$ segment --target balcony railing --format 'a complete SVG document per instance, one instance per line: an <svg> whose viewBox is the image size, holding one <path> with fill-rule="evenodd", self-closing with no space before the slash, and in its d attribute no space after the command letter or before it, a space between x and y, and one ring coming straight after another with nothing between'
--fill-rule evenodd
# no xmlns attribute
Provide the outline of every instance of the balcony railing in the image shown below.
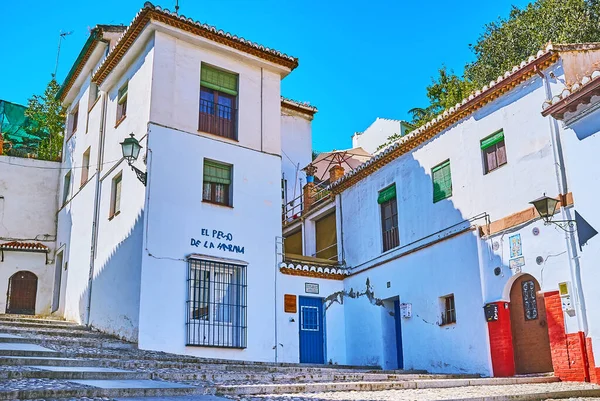
<svg viewBox="0 0 600 401"><path fill-rule="evenodd" d="M309 191L303 191L303 194L288 202L283 205L282 218L283 224L288 224L299 218L310 209L324 203L331 198L331 192L327 189L328 185L324 182L312 186L314 187ZM308 192L310 198L306 199L304 195L305 192Z"/></svg>
<svg viewBox="0 0 600 401"><path fill-rule="evenodd" d="M397 247L399 246L399 236L398 227L393 227L389 230L385 231L383 231L383 250L384 252Z"/></svg>
<svg viewBox="0 0 600 401"><path fill-rule="evenodd" d="M206 132L232 139L237 139L236 124L236 111L234 108L203 99L200 99L199 122L199 131Z"/></svg>

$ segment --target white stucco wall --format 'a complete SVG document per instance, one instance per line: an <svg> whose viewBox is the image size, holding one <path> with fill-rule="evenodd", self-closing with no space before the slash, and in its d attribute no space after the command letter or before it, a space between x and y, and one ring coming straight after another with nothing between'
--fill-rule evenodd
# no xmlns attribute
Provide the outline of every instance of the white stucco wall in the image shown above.
<svg viewBox="0 0 600 401"><path fill-rule="evenodd" d="M280 205L280 158L275 156L199 135L187 133L151 124L149 132L149 170L142 270L141 285L139 348L211 357L265 361L274 361L274 315L276 258L275 249L276 237L281 236ZM247 262L247 348L243 350L222 348L186 347L186 325L187 269L186 256L193 253L205 254L216 257L237 259ZM233 165L232 195L233 207L220 206L202 202L203 161L205 157ZM192 246L190 238L203 239L201 229L219 230L233 234L232 244L244 247L244 254ZM182 149L188 156L182 157Z"/></svg>
<svg viewBox="0 0 600 401"><path fill-rule="evenodd" d="M281 122L282 170L283 177L287 182L287 202L290 202L302 195L302 187L306 182L306 174L302 169L308 165L312 160L312 133L311 120L308 116L283 108L282 107Z"/></svg>
<svg viewBox="0 0 600 401"><path fill-rule="evenodd" d="M405 367L444 372L473 372L491 374L487 328L482 310L484 302L502 299L513 275L502 252L507 252L508 237L514 232L520 232L527 251L523 272L529 272L541 282L543 290L555 290L560 282L570 277L564 234L539 223L541 234L533 239L530 226L514 228L491 239L503 242L501 248L493 257L487 241L481 241L473 234L463 234L413 252L417 248L470 224L459 222L487 213L491 222L531 207L528 202L545 194L556 197L559 192L555 171L549 123L538 113L546 95L540 78L536 76L457 123L424 144L383 167L344 191L341 196L344 256L346 263L356 271L372 268L345 280L345 287L363 288L368 277L378 298L385 299L399 295L401 302L411 302L414 316L403 327ZM346 319L348 363L389 364L384 355L393 355L384 339L390 336L382 330L390 325L380 315L365 312L372 305L361 298L346 303L345 316L363 316L370 321L368 333L352 320ZM397 190L400 248L382 255L381 215L377 200L378 192L394 182ZM504 131L508 164L485 175L479 141L500 130ZM452 178L452 197L433 203L432 168L449 159ZM458 323L447 328L439 328L435 323L439 297L455 293ZM503 264L503 277L494 277L493 268ZM562 66L558 63L548 69L561 77ZM359 348L357 343L368 334L372 340ZM541 255L545 261L539 266L534 259ZM484 219L476 219L471 224L484 225ZM444 343L452 343L453 347L442 349ZM567 328L571 331L572 322L567 318ZM392 282L391 289L386 288L387 280Z"/></svg>
<svg viewBox="0 0 600 401"><path fill-rule="evenodd" d="M343 281L306 277L294 276L278 273L277 303L278 341L279 346L278 361L296 363L300 361L299 331L300 325L299 305L297 313L284 313L284 294L296 295L298 304L300 296L319 297L324 299L325 331L324 335L325 343L325 363L338 364L342 365L346 364L346 337L344 328L346 316L344 312L344 305L335 300L341 299L336 294L344 290ZM305 289L305 283L319 284L319 294L306 294Z"/></svg>
<svg viewBox="0 0 600 401"><path fill-rule="evenodd" d="M238 96L237 113L238 141L206 133L199 134L221 141L277 155L281 154L280 85L281 78L278 72L261 67L250 62L203 45L199 43L192 44L162 32L155 32L155 61L152 85L152 99L150 120L154 123L191 133L198 133L198 119L201 63L205 63L238 74Z"/></svg>
<svg viewBox="0 0 600 401"><path fill-rule="evenodd" d="M598 189L600 185L600 174L596 161L598 150L600 146L600 113L597 108L599 100L596 96L589 106L579 107L578 113L570 113L566 114L567 124L560 122L561 132L560 136L564 147L566 163L568 167L570 189L573 193L576 211L596 230L600 232L600 213L597 208ZM580 250L580 263L582 287L588 327L587 336L592 339L592 345L597 367L600 354L600 298L598 294L598 283L600 283L600 272L597 267L600 256L600 235L592 237ZM574 119L578 115L584 118Z"/></svg>
<svg viewBox="0 0 600 401"><path fill-rule="evenodd" d="M352 147L354 148L361 147L369 153L374 154L377 150L379 146L387 142L388 138L395 134L404 135L409 127L401 122L403 121L383 118L378 118L363 132L357 132L352 137Z"/></svg>
<svg viewBox="0 0 600 401"><path fill-rule="evenodd" d="M94 327L131 341L137 340L139 305L139 280L141 265L141 237L145 189L122 158L120 143L132 132L144 147L150 108L150 93L153 63L153 42L151 38L128 68L120 71L120 76L112 78L113 86L106 88L107 92L101 92L101 98L90 111L88 120L86 111L89 94L89 79L82 87L73 105L80 99L80 119L78 131L66 142L63 169L72 171L72 187L68 202L59 212L58 246L64 246L66 269L64 276L66 283L64 303L60 310L67 319L86 323L88 299L90 264L90 252L97 179L100 181L100 197L91 298L90 323ZM118 172L123 172L121 202L121 213L112 220L108 220L110 206L112 179ZM128 81L127 117L116 126L117 95L119 88ZM81 161L83 153L91 146L89 181L81 187ZM98 167L100 129L103 107L105 107L105 125L102 162ZM144 169L143 150L137 164L140 169Z"/></svg>
<svg viewBox="0 0 600 401"><path fill-rule="evenodd" d="M55 162L4 156L0 156L0 244L13 241L40 243L50 248L47 259L51 263L54 257L56 233L56 209L60 170L60 164ZM4 261L0 263L0 294L7 294L9 278L18 271L27 270L38 276L38 285L35 310L36 314L50 314L54 275L53 264L46 264L46 256L42 253L4 251ZM0 314L6 311L6 295L0 298Z"/></svg>

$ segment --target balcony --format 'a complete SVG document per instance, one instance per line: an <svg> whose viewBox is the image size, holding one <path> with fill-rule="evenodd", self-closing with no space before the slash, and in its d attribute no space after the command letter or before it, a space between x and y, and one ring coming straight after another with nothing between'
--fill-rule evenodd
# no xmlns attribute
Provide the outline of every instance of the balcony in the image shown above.
<svg viewBox="0 0 600 401"><path fill-rule="evenodd" d="M231 107L204 99L200 99L199 122L199 131L210 133L230 139L237 140L236 121L236 110Z"/></svg>
<svg viewBox="0 0 600 401"><path fill-rule="evenodd" d="M291 223L303 216L310 210L314 209L321 205L326 203L332 198L331 193L328 188L328 182L322 182L318 184L310 183L304 185L303 194L299 196L291 201L284 204L282 214L282 221L283 225Z"/></svg>

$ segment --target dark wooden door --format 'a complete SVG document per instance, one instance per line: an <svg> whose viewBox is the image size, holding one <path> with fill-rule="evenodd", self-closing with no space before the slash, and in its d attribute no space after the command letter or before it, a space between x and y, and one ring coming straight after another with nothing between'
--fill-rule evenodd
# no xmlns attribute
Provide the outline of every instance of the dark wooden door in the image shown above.
<svg viewBox="0 0 600 401"><path fill-rule="evenodd" d="M515 281L511 289L510 298L510 311L514 352L515 368L517 374L553 372L545 307L543 294L539 294L540 286L536 279L530 275L524 275Z"/></svg>
<svg viewBox="0 0 600 401"><path fill-rule="evenodd" d="M35 309L37 289L37 282L38 280L36 275L27 271L19 271L10 277L7 298L7 302L6 313L13 314L35 314Z"/></svg>

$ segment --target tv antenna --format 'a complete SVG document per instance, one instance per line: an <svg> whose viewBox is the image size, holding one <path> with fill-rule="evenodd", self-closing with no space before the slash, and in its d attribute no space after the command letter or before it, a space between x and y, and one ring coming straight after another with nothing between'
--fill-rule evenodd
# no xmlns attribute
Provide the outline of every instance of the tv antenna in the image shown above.
<svg viewBox="0 0 600 401"><path fill-rule="evenodd" d="M54 79L56 77L59 60L60 51L61 45L62 40L66 38L66 36L70 35L74 32L72 31L67 32L63 32L61 31L63 30L59 31L59 39L58 44L57 55L54 73L52 75Z"/></svg>
<svg viewBox="0 0 600 401"><path fill-rule="evenodd" d="M176 0L175 9L175 13L178 14L179 8L179 0Z"/></svg>

